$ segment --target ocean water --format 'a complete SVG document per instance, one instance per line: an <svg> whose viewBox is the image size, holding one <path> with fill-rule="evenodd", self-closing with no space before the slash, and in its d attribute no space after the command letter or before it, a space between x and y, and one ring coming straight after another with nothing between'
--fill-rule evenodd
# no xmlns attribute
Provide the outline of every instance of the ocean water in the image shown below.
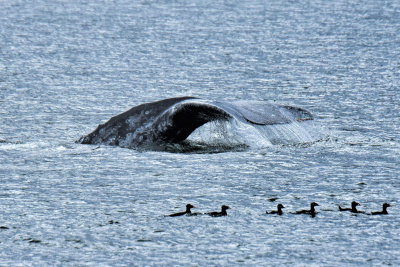
<svg viewBox="0 0 400 267"><path fill-rule="evenodd" d="M341 266L400 265L400 104L400 3L396 1L200 1L20 1L0 1L0 266L211 266L243 266L318 265ZM298 106L310 111L316 118L303 128L289 127L285 129L243 127L234 123L205 125L189 138L211 149L176 151L143 151L107 146L80 145L74 142L112 117L136 105L175 96L192 96L215 100L256 100ZM205 216L169 218L163 215L183 210L187 203L195 204L197 212L219 210L222 203L231 207L227 217L215 218ZM393 205L386 216L355 215L337 211L337 204L348 207L353 200L361 202L360 210L375 211L386 201ZM318 214L315 218L289 213L307 207L312 200L319 203ZM264 211L275 209L278 203L285 204L284 216L266 215ZM220 147L221 142L245 145L235 149ZM284 137L290 132L300 137L296 139Z"/></svg>

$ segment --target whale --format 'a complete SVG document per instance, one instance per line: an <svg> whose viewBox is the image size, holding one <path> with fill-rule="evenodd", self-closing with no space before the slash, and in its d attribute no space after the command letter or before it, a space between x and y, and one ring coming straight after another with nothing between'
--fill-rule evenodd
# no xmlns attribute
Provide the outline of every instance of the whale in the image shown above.
<svg viewBox="0 0 400 267"><path fill-rule="evenodd" d="M142 147L161 146L167 144L174 144L184 141L195 130L206 123L214 121L222 121L237 120L243 123L253 125L274 125L295 123L299 123L309 120L313 120L312 114L303 108L266 102L265 101L243 100L230 101L210 100L194 97L186 96L165 99L139 105L111 118L106 122L100 125L92 132L79 138L76 142L83 144L91 144L117 146L134 149Z"/></svg>

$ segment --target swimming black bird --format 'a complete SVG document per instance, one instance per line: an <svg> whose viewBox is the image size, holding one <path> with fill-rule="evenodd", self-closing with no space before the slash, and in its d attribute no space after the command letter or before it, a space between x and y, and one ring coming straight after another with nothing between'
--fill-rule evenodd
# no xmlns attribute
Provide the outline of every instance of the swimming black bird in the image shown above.
<svg viewBox="0 0 400 267"><path fill-rule="evenodd" d="M388 214L387 209L389 207L393 207L390 204L386 203L384 203L382 207L382 211L371 212L370 215L383 215Z"/></svg>
<svg viewBox="0 0 400 267"><path fill-rule="evenodd" d="M281 204L278 204L277 206L277 210L269 211L271 212L266 211L266 214L274 214L281 215L283 214L282 209L282 208L286 208Z"/></svg>
<svg viewBox="0 0 400 267"><path fill-rule="evenodd" d="M294 214L308 214L314 217L317 213L315 210L315 206L319 206L319 204L315 202L312 202L310 205L310 210L300 210L295 212Z"/></svg>
<svg viewBox="0 0 400 267"><path fill-rule="evenodd" d="M210 216L215 217L227 216L227 212L225 211L228 209L232 209L229 206L223 205L221 207L221 212L213 212L205 213Z"/></svg>
<svg viewBox="0 0 400 267"><path fill-rule="evenodd" d="M165 216L173 217L185 215L190 215L191 213L191 208L196 208L196 207L190 204L187 204L186 207L186 211L182 212L175 213L173 214L167 215Z"/></svg>
<svg viewBox="0 0 400 267"><path fill-rule="evenodd" d="M357 206L361 206L362 205L358 202L354 201L351 204L351 208L343 208L339 205L338 204L339 211L349 211L353 213L366 213L363 211L359 211L357 210Z"/></svg>

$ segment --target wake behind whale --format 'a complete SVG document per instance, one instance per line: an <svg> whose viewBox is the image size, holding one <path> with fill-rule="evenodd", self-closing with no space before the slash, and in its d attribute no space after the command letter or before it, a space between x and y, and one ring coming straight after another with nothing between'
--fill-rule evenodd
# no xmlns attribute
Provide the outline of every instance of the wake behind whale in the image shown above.
<svg viewBox="0 0 400 267"><path fill-rule="evenodd" d="M311 113L301 108L258 101L214 101L201 99L193 97L172 98L144 104L134 107L129 110L114 117L105 123L98 126L93 132L80 138L77 142L84 144L104 144L136 149L147 149L156 150L187 143L186 139L197 129L204 124L220 124L216 127L224 128L223 131L230 131L225 128L234 128L233 132L237 133L241 131L258 133L258 138L264 139L271 143L278 143L282 140L291 140L291 135L300 141L299 136L304 136L305 129L299 125L313 119Z"/></svg>

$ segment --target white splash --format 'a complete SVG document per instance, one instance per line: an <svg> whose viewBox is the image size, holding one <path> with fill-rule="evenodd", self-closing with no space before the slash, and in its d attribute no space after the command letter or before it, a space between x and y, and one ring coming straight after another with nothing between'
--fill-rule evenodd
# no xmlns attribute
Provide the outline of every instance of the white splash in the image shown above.
<svg viewBox="0 0 400 267"><path fill-rule="evenodd" d="M229 121L218 121L210 122L195 130L188 138L189 141L206 143L214 145L217 144L232 146L239 145L246 145L253 148L258 148L269 147L275 145L298 144L311 143L320 140L324 137L323 129L313 121L297 122L293 122L288 124L266 125L257 125L245 123L234 119Z"/></svg>

